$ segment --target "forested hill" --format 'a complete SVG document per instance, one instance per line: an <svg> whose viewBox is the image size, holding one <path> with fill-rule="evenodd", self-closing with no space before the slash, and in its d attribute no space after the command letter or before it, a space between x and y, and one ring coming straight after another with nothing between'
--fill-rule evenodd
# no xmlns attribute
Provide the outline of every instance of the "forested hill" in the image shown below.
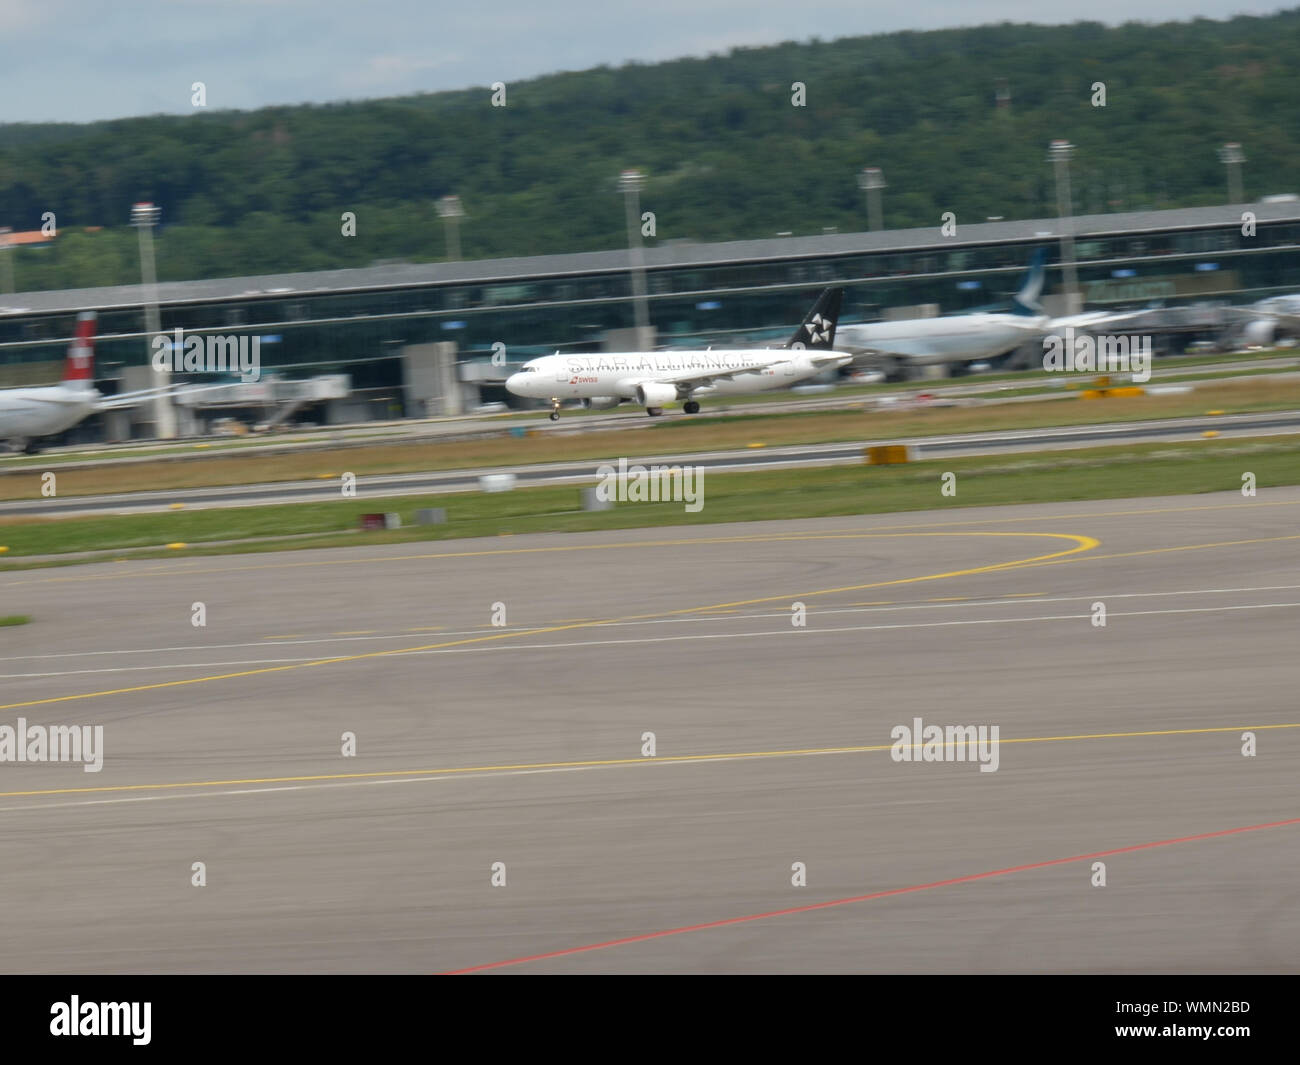
<svg viewBox="0 0 1300 1065"><path fill-rule="evenodd" d="M489 87L387 100L71 124L0 126L0 225L36 230L45 211L55 211L61 234L52 246L16 252L18 291L131 282L139 278L134 232L126 225L131 202L150 199L163 207L158 246L160 278L182 279L442 258L446 247L434 199L458 193L468 214L461 227L464 258L600 249L625 243L623 203L616 190L620 169L637 166L647 174L642 207L657 214L657 240L743 238L865 228L865 208L855 177L866 164L883 168L885 226L939 225L942 211L955 211L958 222L1055 214L1048 142L1065 137L1078 146L1072 167L1076 211L1091 212L1208 204L1226 198L1225 174L1215 149L1227 140L1243 142L1245 196L1300 190L1300 8L1276 15L1153 25L997 26L792 43L651 65L632 64L507 83L505 107L493 107ZM340 215L357 215L356 237L341 236ZM795 82L806 86L806 106L792 106ZM1104 83L1105 107L1094 106L1097 82ZM1011 99L996 103L1000 83Z"/></svg>

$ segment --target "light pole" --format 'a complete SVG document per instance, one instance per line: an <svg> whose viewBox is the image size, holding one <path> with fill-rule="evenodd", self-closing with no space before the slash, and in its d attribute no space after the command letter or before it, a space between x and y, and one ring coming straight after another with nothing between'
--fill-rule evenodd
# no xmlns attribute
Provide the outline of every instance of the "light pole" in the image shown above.
<svg viewBox="0 0 1300 1065"><path fill-rule="evenodd" d="M870 231L876 232L882 230L881 195L880 190L887 186L881 169L877 167L867 167L862 170L858 176L858 186L866 194L869 225Z"/></svg>
<svg viewBox="0 0 1300 1065"><path fill-rule="evenodd" d="M1228 203L1234 205L1243 203L1244 198L1241 177L1241 164L1246 161L1241 144L1237 142L1228 142L1217 150L1220 161L1224 163L1227 171Z"/></svg>
<svg viewBox="0 0 1300 1065"><path fill-rule="evenodd" d="M138 229L139 237L143 302L146 320L146 365L151 366L152 388L164 390L170 383L170 368L159 370L153 363L153 340L161 334L152 230L160 218L160 208L150 202L137 202L132 207L131 224ZM160 439L174 439L177 433L175 412L169 395L161 392L153 398L155 436Z"/></svg>
<svg viewBox="0 0 1300 1065"><path fill-rule="evenodd" d="M3 271L0 275L0 292L8 294L14 292L14 276L13 257L15 253L15 248L11 239L12 227L1 227L0 232L0 265Z"/></svg>
<svg viewBox="0 0 1300 1065"><path fill-rule="evenodd" d="M628 236L634 316L639 350L643 350L649 347L648 329L647 290L644 266L640 222L639 193L644 183L643 174L635 169L625 169L620 176L619 186L624 195Z"/></svg>
<svg viewBox="0 0 1300 1065"><path fill-rule="evenodd" d="M445 221L446 233L447 257L448 261L459 261L461 256L458 226L461 218L466 217L459 195L447 195L440 198L437 202L438 215Z"/></svg>
<svg viewBox="0 0 1300 1065"><path fill-rule="evenodd" d="M1057 139L1052 141L1049 147L1048 159L1054 164L1056 181L1058 214L1061 227L1061 246L1065 295L1068 309L1066 313L1075 313L1079 310L1077 278L1072 232L1072 204L1069 174L1069 161L1075 147L1066 140Z"/></svg>

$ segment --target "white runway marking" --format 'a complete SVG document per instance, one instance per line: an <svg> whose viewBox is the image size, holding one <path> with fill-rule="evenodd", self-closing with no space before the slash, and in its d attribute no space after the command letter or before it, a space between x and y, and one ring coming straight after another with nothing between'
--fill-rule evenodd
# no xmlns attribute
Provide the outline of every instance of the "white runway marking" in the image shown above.
<svg viewBox="0 0 1300 1065"><path fill-rule="evenodd" d="M1016 618L988 618L819 628L814 626L754 632L714 633L634 637L622 639L573 641L550 643L495 644L488 646L440 648L392 652L389 658L423 655L489 653L583 648L618 645L633 645L688 641L750 639L774 636L808 637L858 632L982 625L994 625L1091 619L1090 611L1080 614L1050 615ZM0 679L33 679L95 674L180 669L209 669L317 661L314 657L284 659L260 659L189 663L155 663L99 669L22 674L0 674ZM1107 618L1208 613L1234 611L1300 608L1300 602L1247 604L1137 611L1108 611ZM746 616L689 620L733 621L754 620L776 616L788 619L789 614ZM973 604L929 604L933 606L960 606ZM1088 600L1106 597L1082 596ZM1010 605L1024 605L1022 600Z"/></svg>
<svg viewBox="0 0 1300 1065"><path fill-rule="evenodd" d="M998 597L975 597L959 602L914 602L883 604L867 607L817 607L808 613L818 615L876 613L910 610L940 610L990 606L1003 607L1062 602L1261 592L1300 589L1300 584L1233 588L1181 590L1154 592L1096 593L1049 597L1017 598L1013 603ZM138 654L166 654L187 651L235 650L253 647L266 648L265 640L235 643L73 651L0 657L0 662ZM363 642L381 640L409 639L413 633L404 631L391 634L344 637L310 637L277 641L275 646L310 646L322 644ZM610 628L717 621L718 617L683 616L679 617L592 622L588 628ZM439 639L530 631L553 622L539 622L538 625L460 630L439 630L436 634ZM43 673L0 675L0 679L69 675L91 672L114 672L107 669ZM728 620L789 618L789 611L735 614ZM252 663L276 664L315 660L311 658L290 659L248 660Z"/></svg>

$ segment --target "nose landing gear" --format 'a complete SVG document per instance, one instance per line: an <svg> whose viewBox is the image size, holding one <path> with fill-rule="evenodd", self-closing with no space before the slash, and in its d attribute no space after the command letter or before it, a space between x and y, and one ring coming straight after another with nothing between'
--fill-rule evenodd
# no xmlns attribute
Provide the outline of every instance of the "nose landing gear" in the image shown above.
<svg viewBox="0 0 1300 1065"><path fill-rule="evenodd" d="M552 409L549 416L550 420L554 421L558 421L560 417L560 399L553 397L551 401L552 403Z"/></svg>

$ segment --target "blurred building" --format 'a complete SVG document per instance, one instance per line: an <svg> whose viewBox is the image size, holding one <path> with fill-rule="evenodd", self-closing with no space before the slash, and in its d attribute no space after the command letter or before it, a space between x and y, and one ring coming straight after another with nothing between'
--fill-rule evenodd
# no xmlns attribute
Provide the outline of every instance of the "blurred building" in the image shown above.
<svg viewBox="0 0 1300 1065"><path fill-rule="evenodd" d="M319 418L356 420L449 413L482 401L509 399L499 385L511 368L540 353L589 350L624 342L634 323L627 252L622 250L485 261L386 265L357 269L159 284L161 329L261 337L262 372L298 378L348 374L353 396ZM957 236L944 238L939 227L868 233L833 233L714 244L668 243L644 251L650 317L659 346L781 339L799 321L818 288L835 282L848 286L845 320L873 320L919 305L936 305L945 313L996 303L1011 295L1034 248L1058 245L1057 219L958 224ZM1300 289L1300 203L1285 200L1252 205L1082 216L1072 219L1080 288L1088 308L1247 301ZM106 392L134 377L147 359L141 289L134 286L0 295L0 386L56 379L77 311L98 310L97 377ZM1047 284L1046 307L1060 286L1059 268L1051 267ZM1255 234L1243 236L1242 211L1255 212Z"/></svg>

